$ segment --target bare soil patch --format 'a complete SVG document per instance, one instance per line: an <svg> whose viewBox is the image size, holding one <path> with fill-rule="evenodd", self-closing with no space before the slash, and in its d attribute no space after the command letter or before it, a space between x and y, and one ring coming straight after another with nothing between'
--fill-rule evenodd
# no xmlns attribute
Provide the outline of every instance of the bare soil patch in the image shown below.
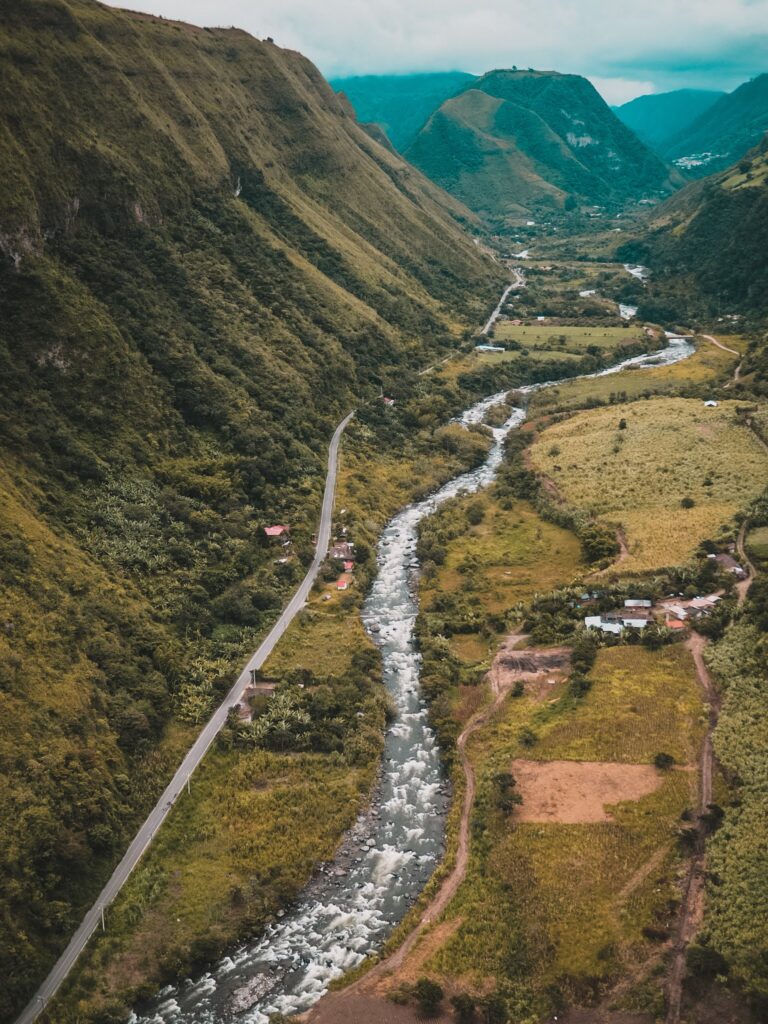
<svg viewBox="0 0 768 1024"><path fill-rule="evenodd" d="M504 694L510 691L517 681L524 683L526 694L542 701L551 696L556 685L566 679L570 672L571 649L566 647L558 647L543 649L515 649L517 644L526 639L518 633L514 633L507 637L495 656L489 675L492 691L496 695Z"/></svg>
<svg viewBox="0 0 768 1024"><path fill-rule="evenodd" d="M566 761L531 761L519 759L512 762L511 770L517 782L517 788L524 801L515 813L516 820L524 822L585 823L611 821L612 817L605 806L625 801L638 800L656 790L663 780L660 774L653 766L615 763Z"/></svg>

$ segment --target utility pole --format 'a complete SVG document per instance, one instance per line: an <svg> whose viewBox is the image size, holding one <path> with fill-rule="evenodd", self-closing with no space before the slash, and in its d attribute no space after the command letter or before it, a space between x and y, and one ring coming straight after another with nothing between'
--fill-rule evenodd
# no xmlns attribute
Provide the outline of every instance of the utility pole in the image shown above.
<svg viewBox="0 0 768 1024"><path fill-rule="evenodd" d="M105 906L101 905L100 909L101 915L101 919L102 929L105 933L106 930L105 921L104 907Z"/></svg>
<svg viewBox="0 0 768 1024"><path fill-rule="evenodd" d="M192 793L191 792L190 783L190 776L189 774L187 775L186 784L188 794Z"/></svg>

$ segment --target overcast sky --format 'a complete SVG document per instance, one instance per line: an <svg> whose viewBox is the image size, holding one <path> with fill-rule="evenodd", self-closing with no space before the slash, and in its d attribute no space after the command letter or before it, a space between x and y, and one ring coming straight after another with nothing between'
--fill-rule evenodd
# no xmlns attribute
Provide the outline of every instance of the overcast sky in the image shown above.
<svg viewBox="0 0 768 1024"><path fill-rule="evenodd" d="M203 25L236 25L259 37L272 36L277 44L299 50L315 62L327 77L355 74L455 70L480 73L496 67L530 66L584 74L591 78L609 102L620 103L641 94L683 87L730 89L768 68L768 0L479 0L199 0L112 0L114 6L125 6Z"/></svg>

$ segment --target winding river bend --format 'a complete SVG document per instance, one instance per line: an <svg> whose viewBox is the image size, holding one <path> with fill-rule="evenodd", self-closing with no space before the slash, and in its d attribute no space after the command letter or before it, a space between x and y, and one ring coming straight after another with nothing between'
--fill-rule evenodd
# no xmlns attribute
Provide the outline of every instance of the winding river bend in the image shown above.
<svg viewBox="0 0 768 1024"><path fill-rule="evenodd" d="M401 511L388 524L378 545L378 576L363 606L363 621L381 652L384 682L395 704L398 716L386 735L381 777L372 805L347 834L333 863L323 866L292 908L260 937L240 947L203 976L163 990L148 1009L131 1016L132 1024L267 1024L270 1013L296 1014L308 1009L323 995L330 983L378 949L420 893L440 859L444 848L444 819L450 797L419 685L419 657L414 645L417 529L419 522L460 492L476 492L492 483L503 457L503 444L507 434L525 420L525 411L518 407L501 427L493 429L493 444L483 465L456 477L430 497ZM668 365L689 357L695 349L683 339L671 339L664 350L627 360L587 377L607 376L625 369ZM465 425L482 422L490 408L506 399L506 391L482 400L458 418ZM551 381L517 389L525 395L566 381Z"/></svg>

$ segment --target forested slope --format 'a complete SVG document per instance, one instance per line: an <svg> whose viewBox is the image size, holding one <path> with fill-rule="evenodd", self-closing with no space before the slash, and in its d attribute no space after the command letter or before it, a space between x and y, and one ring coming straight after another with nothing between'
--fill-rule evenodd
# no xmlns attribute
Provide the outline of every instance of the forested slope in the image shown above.
<svg viewBox="0 0 768 1024"><path fill-rule="evenodd" d="M503 277L455 223L473 216L362 131L313 66L301 57L233 30L205 30L101 7L92 0L23 0L0 8L0 435L0 865L0 1019L10 1019L64 942L146 807L255 636L275 614L310 554L329 433L343 412L453 344L488 306ZM263 524L289 521L298 558L281 565L263 540Z"/></svg>
<svg viewBox="0 0 768 1024"><path fill-rule="evenodd" d="M495 222L538 208L558 208L575 203L613 203L671 190L680 179L623 124L585 78L554 71L493 70L470 84L464 91L440 105L407 149L406 156L428 176L479 213Z"/></svg>
<svg viewBox="0 0 768 1024"><path fill-rule="evenodd" d="M640 314L653 319L681 319L700 316L717 316L732 313L763 317L768 311L768 263L765 258L768 245L768 142L767 138L732 168L686 187L657 209L643 240L626 244L618 249L618 257L647 263L655 272Z"/></svg>

